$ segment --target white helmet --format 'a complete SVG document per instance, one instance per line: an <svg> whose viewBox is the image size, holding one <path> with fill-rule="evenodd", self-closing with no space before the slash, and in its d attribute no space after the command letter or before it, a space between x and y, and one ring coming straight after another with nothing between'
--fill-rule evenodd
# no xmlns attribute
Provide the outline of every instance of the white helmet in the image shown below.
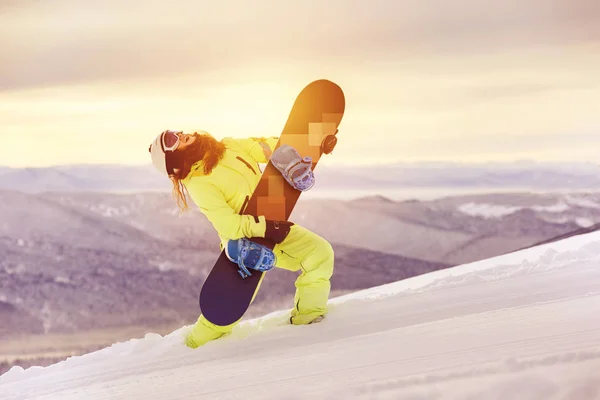
<svg viewBox="0 0 600 400"><path fill-rule="evenodd" d="M159 172L168 176L174 175L173 167L169 165L167 153L171 153L175 151L180 143L180 139L179 134L183 132L181 131L166 130L159 134L151 144L149 148L149 151L151 155L152 163Z"/></svg>

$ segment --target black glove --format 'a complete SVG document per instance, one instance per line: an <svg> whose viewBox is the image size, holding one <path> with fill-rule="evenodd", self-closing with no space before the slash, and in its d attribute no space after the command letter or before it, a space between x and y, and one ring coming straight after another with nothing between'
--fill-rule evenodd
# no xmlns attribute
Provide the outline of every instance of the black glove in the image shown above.
<svg viewBox="0 0 600 400"><path fill-rule="evenodd" d="M277 244L283 242L289 233L291 227L295 223L287 221L278 221L266 220L266 225L265 238L270 240Z"/></svg>

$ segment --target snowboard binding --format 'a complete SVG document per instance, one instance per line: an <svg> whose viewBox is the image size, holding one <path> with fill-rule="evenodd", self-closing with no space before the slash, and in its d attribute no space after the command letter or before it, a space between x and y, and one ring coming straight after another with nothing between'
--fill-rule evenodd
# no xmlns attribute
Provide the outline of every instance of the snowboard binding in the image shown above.
<svg viewBox="0 0 600 400"><path fill-rule="evenodd" d="M291 186L300 191L306 191L313 187L315 179L312 169L312 158L309 156L305 157L301 157L299 153L291 146L284 144L277 148L273 153L271 159L273 164Z"/></svg>
<svg viewBox="0 0 600 400"><path fill-rule="evenodd" d="M267 247L251 241L246 238L242 238L237 240L229 240L225 249L226 255L230 261L237 263L239 268L238 271L243 280L252 275L249 269L265 272L273 268L275 264L276 260L275 254Z"/></svg>

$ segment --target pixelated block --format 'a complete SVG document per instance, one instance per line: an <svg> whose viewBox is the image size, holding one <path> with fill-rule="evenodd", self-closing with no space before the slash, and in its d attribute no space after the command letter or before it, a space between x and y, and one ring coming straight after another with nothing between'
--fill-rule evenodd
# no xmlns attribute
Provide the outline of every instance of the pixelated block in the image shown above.
<svg viewBox="0 0 600 400"><path fill-rule="evenodd" d="M337 113L323 113L322 116L322 122L327 123L333 123L338 124L341 120L343 116L343 114Z"/></svg>
<svg viewBox="0 0 600 400"><path fill-rule="evenodd" d="M257 200L257 211L258 215L265 215L268 219L275 220L285 220L286 218L285 211L286 213L286 206L285 208L286 201L284 196L280 196L276 197L268 196L270 197L259 197Z"/></svg>
<svg viewBox="0 0 600 400"><path fill-rule="evenodd" d="M283 185L287 183L281 175L269 175L268 178L268 195L271 197L277 197L284 196L284 190Z"/></svg>
<svg viewBox="0 0 600 400"><path fill-rule="evenodd" d="M320 156L320 141L318 146L312 146L308 144L308 135L293 135L295 136L286 137L285 144L289 145L298 151L302 157L307 156L312 156L313 160L317 160Z"/></svg>
<svg viewBox="0 0 600 400"><path fill-rule="evenodd" d="M284 138L280 139L281 144L286 144L292 147L302 154L310 148L308 141L307 135L289 135Z"/></svg>
<svg viewBox="0 0 600 400"><path fill-rule="evenodd" d="M336 130L336 124L333 122L327 122L323 123L310 123L308 131L308 141L310 146L320 146L324 137L331 134L334 134Z"/></svg>

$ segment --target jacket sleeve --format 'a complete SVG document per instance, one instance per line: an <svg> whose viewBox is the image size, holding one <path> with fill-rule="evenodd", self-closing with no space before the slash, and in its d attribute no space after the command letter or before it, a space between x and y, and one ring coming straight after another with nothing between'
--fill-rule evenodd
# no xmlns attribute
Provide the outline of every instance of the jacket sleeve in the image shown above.
<svg viewBox="0 0 600 400"><path fill-rule="evenodd" d="M203 213L212 224L215 229L222 237L235 240L244 237L264 237L266 226L265 216L256 217L249 215L239 215L226 201L222 193L217 187L210 183L204 182L200 179L190 179L186 185L189 195Z"/></svg>
<svg viewBox="0 0 600 400"><path fill-rule="evenodd" d="M272 137L253 137L245 139L236 139L242 148L258 163L267 163L269 160L274 149L278 142L279 138L274 136Z"/></svg>

